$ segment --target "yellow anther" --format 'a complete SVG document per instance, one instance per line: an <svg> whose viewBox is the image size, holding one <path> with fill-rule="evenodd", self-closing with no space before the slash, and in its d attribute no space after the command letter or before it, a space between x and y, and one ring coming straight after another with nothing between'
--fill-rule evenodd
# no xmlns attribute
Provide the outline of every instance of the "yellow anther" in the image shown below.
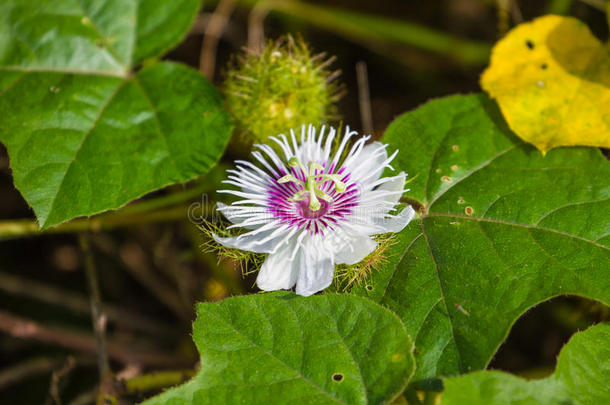
<svg viewBox="0 0 610 405"><path fill-rule="evenodd" d="M296 183L300 185L304 185L304 183L303 182L292 175L290 174L288 174L282 177L283 178L278 179L278 183L283 184L283 183L292 182Z"/></svg>
<svg viewBox="0 0 610 405"><path fill-rule="evenodd" d="M323 166L322 166L316 162L313 162L313 161L309 163L309 174L310 176L314 176L315 174L315 170L324 170Z"/></svg>
<svg viewBox="0 0 610 405"><path fill-rule="evenodd" d="M295 194L288 200L293 201L299 201L306 200L309 195L309 210L316 211L321 208L321 203L317 197L331 204L333 198L319 188L324 182L329 181L333 182L335 186L335 190L339 193L343 193L346 189L345 183L341 181L341 175L324 173L316 174L316 171L323 171L324 167L318 163L313 161L308 163L308 171L295 155L288 162L289 166L301 169L306 178L305 183L291 174L287 174L278 180L279 183L283 183L292 182L304 188Z"/></svg>

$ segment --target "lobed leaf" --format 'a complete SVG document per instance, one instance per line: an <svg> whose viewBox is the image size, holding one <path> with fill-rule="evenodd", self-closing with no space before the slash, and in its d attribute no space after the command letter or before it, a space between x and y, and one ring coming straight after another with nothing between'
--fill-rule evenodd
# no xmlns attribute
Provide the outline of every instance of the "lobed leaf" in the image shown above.
<svg viewBox="0 0 610 405"><path fill-rule="evenodd" d="M600 324L574 335L570 341L562 350L559 356L555 373L546 379L530 381L502 372L494 371L482 371L444 380L445 390L442 397L441 405L482 404L512 405L523 404L559 404L592 405L610 403L610 340L610 324Z"/></svg>
<svg viewBox="0 0 610 405"><path fill-rule="evenodd" d="M130 73L142 59L157 56L178 42L187 31L199 6L198 0L183 0L172 2L133 0L40 0L34 1L12 0L0 4L0 115L0 140L8 149L15 185L32 207L42 227L52 226L78 216L89 215L117 208L146 193L173 183L184 182L207 172L219 159L229 138L231 125L216 89L195 70L175 63L150 64L136 73Z"/></svg>
<svg viewBox="0 0 610 405"><path fill-rule="evenodd" d="M355 294L365 295L395 311L403 321L416 346L417 371L414 380L421 381L441 376L448 376L485 368L517 318L534 305L557 295L575 294L610 303L610 166L597 148L564 148L551 151L544 158L536 149L520 140L511 133L494 103L482 94L450 97L433 101L414 111L403 115L390 125L384 138L392 147L401 148L394 166L413 177L408 195L422 207L420 219L413 222L397 236L397 242L390 250L388 262L373 274L367 285L354 290Z"/></svg>
<svg viewBox="0 0 610 405"><path fill-rule="evenodd" d="M202 303L197 306L198 317L194 324L193 338L201 355L201 368L197 376L185 384L146 401L145 405L174 404L220 404L224 403L273 404L303 403L314 404L340 403L351 404L375 404L388 401L400 393L407 383L414 369L411 341L399 319L391 312L369 300L356 296L332 294L308 297L283 292L230 298L218 303Z"/></svg>

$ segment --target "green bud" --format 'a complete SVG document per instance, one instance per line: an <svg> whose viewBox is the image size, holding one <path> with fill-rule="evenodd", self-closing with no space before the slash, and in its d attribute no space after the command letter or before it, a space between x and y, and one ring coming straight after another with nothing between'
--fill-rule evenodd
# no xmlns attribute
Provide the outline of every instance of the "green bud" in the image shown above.
<svg viewBox="0 0 610 405"><path fill-rule="evenodd" d="M288 132L291 128L300 130L300 126L309 124L320 125L331 119L336 119L336 108L334 104L340 97L340 87L333 82L339 72L331 72L328 68L333 59L324 59L325 54L312 55L311 51L304 41L287 36L276 41L270 41L260 53L245 52L229 69L223 88L226 104L235 124L235 131L229 148L234 154L243 155L249 152L254 143L267 143L269 137Z"/></svg>

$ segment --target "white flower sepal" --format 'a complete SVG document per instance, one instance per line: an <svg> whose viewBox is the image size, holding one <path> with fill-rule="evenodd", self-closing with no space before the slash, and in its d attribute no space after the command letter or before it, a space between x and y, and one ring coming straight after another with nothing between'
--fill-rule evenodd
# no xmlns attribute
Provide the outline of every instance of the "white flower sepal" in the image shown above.
<svg viewBox="0 0 610 405"><path fill-rule="evenodd" d="M228 171L229 175L225 183L237 186L239 190L219 190L242 198L230 205L219 204L218 210L234 224L229 227L244 227L249 231L234 237L213 236L217 242L227 247L258 253L268 253L256 280L258 288L267 291L296 288L296 294L308 296L327 288L333 280L335 264L357 264L376 249L374 235L400 231L414 218L415 212L410 205L397 214L391 214L405 190L406 174L402 172L392 177L382 177L383 170L389 167L397 152L388 157L385 145L379 142L365 143L370 137L366 136L357 139L343 158L349 139L358 134L348 127L335 154L330 156L335 132L331 127L326 136L324 126L316 137L316 128L310 125L307 129L303 126L299 143L292 130L290 142L285 135L270 138L281 147L282 157L268 145L254 145L258 150L251 152L261 167L247 161L236 161L237 169Z"/></svg>

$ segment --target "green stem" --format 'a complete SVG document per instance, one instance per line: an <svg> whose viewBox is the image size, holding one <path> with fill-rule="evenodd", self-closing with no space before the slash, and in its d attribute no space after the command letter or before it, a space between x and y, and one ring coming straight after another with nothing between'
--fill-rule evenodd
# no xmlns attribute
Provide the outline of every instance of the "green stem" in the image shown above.
<svg viewBox="0 0 610 405"><path fill-rule="evenodd" d="M172 371L164 371L141 375L124 381L125 393L132 394L142 393L172 386L182 383L192 377L196 372L192 370L174 370Z"/></svg>
<svg viewBox="0 0 610 405"><path fill-rule="evenodd" d="M380 51L379 42L386 42L417 47L424 50L450 57L467 65L478 65L487 63L492 45L485 42L467 40L417 24L401 20L350 11L343 9L298 1L279 0L270 0L266 2L268 9L308 21L309 23L360 42L374 50ZM252 2L242 0L247 6Z"/></svg>
<svg viewBox="0 0 610 405"><path fill-rule="evenodd" d="M184 205L165 209L162 209L194 199L210 189L208 184L200 184L193 188L150 199L142 200L126 206L118 210L105 213L89 218L79 218L42 231L35 220L27 219L0 221L0 240L9 239L45 234L70 233L89 231L109 230L119 227L145 223L174 221L180 219L187 218L189 207ZM205 213L208 206L202 204L198 209Z"/></svg>
<svg viewBox="0 0 610 405"><path fill-rule="evenodd" d="M197 197L201 197L205 192L209 191L209 184L202 183L193 188L167 194L159 197L143 200L137 203L127 205L115 213L118 215L132 215L155 210L167 207L189 201Z"/></svg>
<svg viewBox="0 0 610 405"><path fill-rule="evenodd" d="M187 219L189 206L179 206L162 210L149 212L144 212L134 215L125 215L119 212L106 214L90 218L76 219L66 223L44 230L40 229L36 221L27 219L7 221L0 221L0 240L13 239L36 235L71 233L86 231L94 231L107 230L139 224L176 221L176 220Z"/></svg>
<svg viewBox="0 0 610 405"><path fill-rule="evenodd" d="M440 393L435 391L425 391L424 402L423 400L423 405L436 405L438 401L437 402L437 398L439 398Z"/></svg>
<svg viewBox="0 0 610 405"><path fill-rule="evenodd" d="M407 405L422 405L422 403L417 395L417 394L416 390L412 388L408 388L405 392L404 395L407 401Z"/></svg>
<svg viewBox="0 0 610 405"><path fill-rule="evenodd" d="M547 6L546 13L549 14L565 15L569 14L570 9L572 4L572 0L551 0Z"/></svg>

